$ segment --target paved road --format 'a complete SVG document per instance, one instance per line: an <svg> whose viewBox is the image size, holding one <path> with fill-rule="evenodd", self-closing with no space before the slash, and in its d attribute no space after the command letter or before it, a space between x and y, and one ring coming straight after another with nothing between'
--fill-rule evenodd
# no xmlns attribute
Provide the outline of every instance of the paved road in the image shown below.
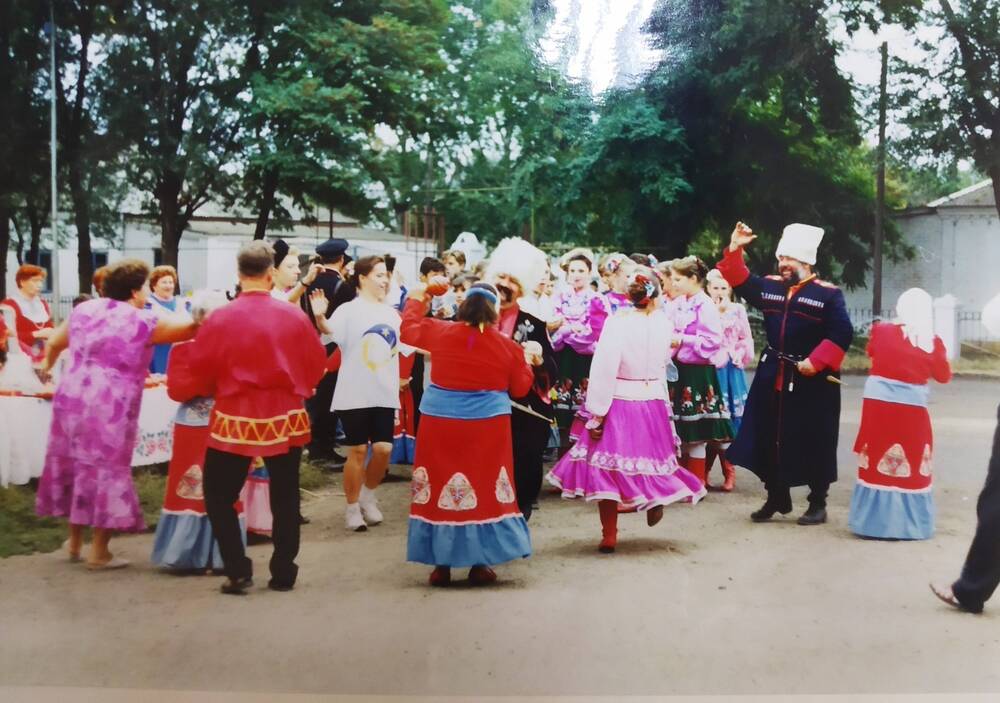
<svg viewBox="0 0 1000 703"><path fill-rule="evenodd" d="M755 526L746 519L762 498L754 477L741 473L735 494L712 497L697 507L671 506L662 524L650 530L639 516L623 517L619 551L612 556L595 553L600 530L594 507L546 495L532 523L535 557L500 569L501 581L491 589L432 590L424 585L427 569L403 562L408 486L397 482L382 488L387 523L364 534L346 534L341 527L343 499L332 492L304 507L314 522L305 528L299 588L285 595L258 589L244 599L218 596L216 578L167 576L143 565L118 573L90 574L52 554L0 561L0 685L96 686L165 689L440 695L652 694L1000 692L1000 601L979 618L945 609L927 591L927 579L955 575L974 527L974 501L983 477L1000 394L999 383L961 380L934 392L932 410L937 436L938 535L920 544L856 540L845 527L852 480L850 445L857 427L863 378L852 377L845 391L842 437L842 479L832 492L831 525L801 528L789 520ZM121 552L139 562L149 554L151 538L143 536L120 540ZM251 548L258 574L265 573L269 546ZM796 492L797 510L804 507L804 492Z"/></svg>

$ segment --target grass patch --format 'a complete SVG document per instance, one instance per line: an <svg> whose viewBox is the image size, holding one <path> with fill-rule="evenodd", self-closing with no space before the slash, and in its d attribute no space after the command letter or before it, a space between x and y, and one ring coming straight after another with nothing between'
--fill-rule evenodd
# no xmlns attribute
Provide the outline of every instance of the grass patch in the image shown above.
<svg viewBox="0 0 1000 703"><path fill-rule="evenodd" d="M11 486L0 490L0 558L18 555L52 552L59 548L68 535L67 521L62 518L39 517L35 512L36 491L30 486ZM162 508L166 477L150 470L140 469L134 473L134 481L146 523L150 530L155 529ZM89 529L86 536L89 541Z"/></svg>
<svg viewBox="0 0 1000 703"><path fill-rule="evenodd" d="M52 552L59 548L68 535L66 519L58 518L43 518L36 515L35 510L36 492L29 486L10 486L0 489L0 558L18 555ZM154 530L160 518L166 484L165 466L135 469L132 475L148 530ZM331 476L309 462L303 461L301 467L300 484L303 489L313 491L323 488L333 482Z"/></svg>
<svg viewBox="0 0 1000 703"><path fill-rule="evenodd" d="M37 552L50 552L58 549L67 536L67 528L64 521L60 519L38 517L35 513L35 491L28 486L10 486L6 488L0 488L0 558Z"/></svg>

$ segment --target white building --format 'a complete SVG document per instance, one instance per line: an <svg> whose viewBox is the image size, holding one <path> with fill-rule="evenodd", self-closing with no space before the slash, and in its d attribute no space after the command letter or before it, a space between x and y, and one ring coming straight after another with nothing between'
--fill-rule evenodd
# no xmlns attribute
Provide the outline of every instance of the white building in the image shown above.
<svg viewBox="0 0 1000 703"><path fill-rule="evenodd" d="M899 262L885 261L883 273L883 307L890 310L901 293L912 287L921 287L937 299L950 294L957 299L959 324L958 335L963 340L989 339L988 334L978 321L983 305L1000 291L1000 221L994 201L992 182L987 180L922 206L908 209L893 216L905 240L915 249L914 258ZM871 277L869 272L866 287L845 292L848 307L860 310L870 309L872 304Z"/></svg>
<svg viewBox="0 0 1000 703"><path fill-rule="evenodd" d="M202 208L191 220L180 241L178 253L178 273L183 292L204 288L232 289L236 282L236 253L243 243L252 239L256 222L252 213L224 211L210 204ZM317 245L331 236L346 239L349 243L348 253L356 259L371 254L390 254L397 259L396 268L408 283L416 281L420 262L426 256L438 256L437 243L431 240L407 238L395 232L367 227L338 213L323 209L312 212L309 219L289 208L296 218L289 229L274 229L268 232L268 241L280 238L297 247L304 256L313 255ZM160 228L156 220L136 211L122 213L121 249L110 249L105 242L94 240L94 268L128 257L140 259L152 266L161 263ZM46 298L60 297L56 313L60 318L69 307L69 303L79 292L77 265L77 244L71 218L65 217L62 223L65 245L53 253L48 229L44 230L40 265L48 270ZM13 291L18 264L12 248L7 256L7 288ZM319 224L304 224L307 219Z"/></svg>

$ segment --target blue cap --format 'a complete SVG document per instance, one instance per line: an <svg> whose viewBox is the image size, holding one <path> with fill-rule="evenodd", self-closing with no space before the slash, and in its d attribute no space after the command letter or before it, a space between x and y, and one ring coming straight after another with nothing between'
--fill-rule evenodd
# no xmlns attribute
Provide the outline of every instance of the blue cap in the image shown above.
<svg viewBox="0 0 1000 703"><path fill-rule="evenodd" d="M331 238L319 244L316 248L316 254L325 258L334 258L342 255L346 252L349 245L346 240L338 238Z"/></svg>

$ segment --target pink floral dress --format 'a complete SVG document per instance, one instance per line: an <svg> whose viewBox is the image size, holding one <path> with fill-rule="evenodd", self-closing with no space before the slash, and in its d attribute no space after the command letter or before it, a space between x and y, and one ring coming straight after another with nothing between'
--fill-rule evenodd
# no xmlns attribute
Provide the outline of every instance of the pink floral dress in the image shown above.
<svg viewBox="0 0 1000 703"><path fill-rule="evenodd" d="M138 419L144 384L153 350L150 340L157 321L153 313L137 309L129 303L102 298L84 302L74 309L69 318L69 361L53 400L53 414L47 453L38 491L36 510L39 515L67 517L72 524L124 531L142 531L145 526L131 474L131 460L137 437Z"/></svg>

